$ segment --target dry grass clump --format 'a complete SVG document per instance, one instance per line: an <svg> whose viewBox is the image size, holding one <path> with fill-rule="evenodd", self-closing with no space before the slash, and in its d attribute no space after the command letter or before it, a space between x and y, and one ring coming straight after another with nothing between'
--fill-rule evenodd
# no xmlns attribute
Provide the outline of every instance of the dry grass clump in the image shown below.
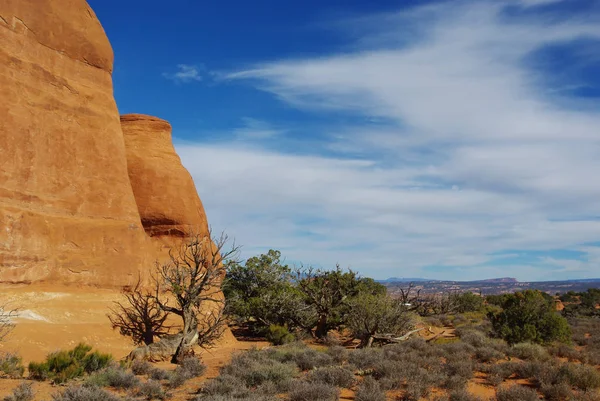
<svg viewBox="0 0 600 401"><path fill-rule="evenodd" d="M386 401L386 394L381 388L378 382L371 377L366 377L363 381L359 386L355 394L355 401Z"/></svg>
<svg viewBox="0 0 600 401"><path fill-rule="evenodd" d="M137 394L142 397L148 400L163 400L167 399L169 395L165 392L160 382L155 380L150 379L139 386Z"/></svg>
<svg viewBox="0 0 600 401"><path fill-rule="evenodd" d="M311 383L302 381L298 381L293 384L292 389L289 394L289 401L335 401L339 400L339 389L332 385L324 383Z"/></svg>
<svg viewBox="0 0 600 401"><path fill-rule="evenodd" d="M25 369L22 363L22 358L18 354L14 353L2 353L0 356L0 376L7 376L11 378L22 378Z"/></svg>
<svg viewBox="0 0 600 401"><path fill-rule="evenodd" d="M79 385L77 386L68 386L63 392L52 395L52 400L55 401L123 401L119 397L99 387L93 386L83 386Z"/></svg>
<svg viewBox="0 0 600 401"><path fill-rule="evenodd" d="M512 386L501 387L497 390L496 397L496 401L538 401L539 397L536 391L530 388L524 386L518 385L514 385Z"/></svg>
<svg viewBox="0 0 600 401"><path fill-rule="evenodd" d="M152 364L145 360L140 359L136 359L131 363L131 368L132 372L136 375L144 375L149 374L153 367Z"/></svg>
<svg viewBox="0 0 600 401"><path fill-rule="evenodd" d="M129 389L137 387L140 383L140 381L132 372L128 372L120 366L115 364L108 367L100 371L93 373L85 382L89 384L100 387L105 387L109 386L120 389Z"/></svg>
<svg viewBox="0 0 600 401"><path fill-rule="evenodd" d="M315 369L309 372L307 376L308 381L313 382L330 384L338 387L349 388L355 383L355 377L353 372L345 367L337 366L331 366L329 367L323 367Z"/></svg>
<svg viewBox="0 0 600 401"><path fill-rule="evenodd" d="M3 401L33 401L35 393L33 391L31 383L23 382L13 390L12 394L9 395L3 398Z"/></svg>

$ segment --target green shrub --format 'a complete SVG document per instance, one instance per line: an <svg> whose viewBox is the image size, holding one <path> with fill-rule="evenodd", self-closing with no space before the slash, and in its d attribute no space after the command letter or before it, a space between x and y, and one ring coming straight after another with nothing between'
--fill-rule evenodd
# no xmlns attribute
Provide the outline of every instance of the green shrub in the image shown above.
<svg viewBox="0 0 600 401"><path fill-rule="evenodd" d="M537 344L527 343L519 343L511 347L509 351L510 355L521 359L526 360L546 361L550 359L550 355L547 350L543 347Z"/></svg>
<svg viewBox="0 0 600 401"><path fill-rule="evenodd" d="M53 383L63 383L67 381L81 376L85 373L90 373L106 367L112 359L111 354L103 354L96 352L90 353L92 348L88 345L80 343L73 349L69 351L59 351L49 354L44 362L38 363L33 362L29 364L30 378L38 380L52 379Z"/></svg>
<svg viewBox="0 0 600 401"><path fill-rule="evenodd" d="M32 401L34 398L34 392L30 383L22 383L14 389L11 395L4 397L3 401Z"/></svg>
<svg viewBox="0 0 600 401"><path fill-rule="evenodd" d="M25 369L22 363L22 358L18 355L14 353L7 353L3 354L0 354L0 373L4 374L11 378L21 378L23 375Z"/></svg>
<svg viewBox="0 0 600 401"><path fill-rule="evenodd" d="M536 391L524 386L518 385L514 385L512 386L502 387L497 390L496 399L498 401L538 401L539 399L538 395Z"/></svg>
<svg viewBox="0 0 600 401"><path fill-rule="evenodd" d="M504 339L510 344L522 342L529 342L545 344L555 341L568 343L572 334L567 320L555 311L554 299L541 292L533 289L511 294L504 294L501 303L502 311L493 311L488 314L495 334Z"/></svg>
<svg viewBox="0 0 600 401"><path fill-rule="evenodd" d="M266 339L275 345L282 345L290 343L295 341L295 338L293 334L289 332L287 328L283 326L277 325L270 325L266 334Z"/></svg>
<svg viewBox="0 0 600 401"><path fill-rule="evenodd" d="M323 367L315 369L309 372L308 377L308 381L313 382L331 384L340 387L347 388L351 387L355 379L353 372L341 366L334 367Z"/></svg>
<svg viewBox="0 0 600 401"><path fill-rule="evenodd" d="M338 388L332 385L324 383L310 383L302 381L297 381L293 386L293 387L289 394L289 401L335 401L339 400L339 392Z"/></svg>

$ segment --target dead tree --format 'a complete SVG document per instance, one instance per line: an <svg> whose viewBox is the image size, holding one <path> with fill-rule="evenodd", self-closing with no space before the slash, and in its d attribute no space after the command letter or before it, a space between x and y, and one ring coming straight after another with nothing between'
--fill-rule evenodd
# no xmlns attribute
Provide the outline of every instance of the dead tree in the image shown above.
<svg viewBox="0 0 600 401"><path fill-rule="evenodd" d="M213 242L209 236L192 235L179 247L169 252L169 261L159 266L154 277L155 285L154 299L163 311L179 316L182 320L182 337L172 358L172 362L178 363L190 352L193 345L197 344L202 347L211 346L221 335L225 327L225 323L222 311L224 300L220 287L225 274L224 262L237 254L238 248L234 244L230 250L224 250L229 238L223 234Z"/></svg>
<svg viewBox="0 0 600 401"><path fill-rule="evenodd" d="M17 311L13 309L14 310L8 310L5 305L0 305L0 342L13 330L14 324L12 320L16 315Z"/></svg>
<svg viewBox="0 0 600 401"><path fill-rule="evenodd" d="M120 335L131 337L136 346L142 344L148 345L153 343L155 336L159 338L168 334L171 328L166 323L168 315L158 304L152 292L146 291L142 288L140 278L133 290L123 290L124 302L116 301L114 307L110 309L111 313L107 315L112 325L113 329L119 329Z"/></svg>

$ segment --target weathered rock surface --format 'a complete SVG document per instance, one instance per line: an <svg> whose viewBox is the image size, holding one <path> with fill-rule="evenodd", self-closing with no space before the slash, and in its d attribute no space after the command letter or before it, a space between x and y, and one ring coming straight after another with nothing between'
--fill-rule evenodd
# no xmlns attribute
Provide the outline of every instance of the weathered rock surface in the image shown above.
<svg viewBox="0 0 600 401"><path fill-rule="evenodd" d="M0 9L0 282L42 282L117 287L134 283L140 270L148 269L161 252L148 235L167 238L177 237L186 226L206 227L206 218L192 181L173 150L168 124L156 119L133 120L128 126L127 155L119 114L114 100L111 75L113 58L111 46L97 18L85 0L1 0Z"/></svg>
<svg viewBox="0 0 600 401"><path fill-rule="evenodd" d="M151 237L162 240L169 244L172 240L193 232L203 236L208 234L208 226L205 212L196 190L192 177L182 164L173 146L171 135L171 127L168 122L155 117L138 114L121 115L121 123L124 136L129 175L143 227Z"/></svg>

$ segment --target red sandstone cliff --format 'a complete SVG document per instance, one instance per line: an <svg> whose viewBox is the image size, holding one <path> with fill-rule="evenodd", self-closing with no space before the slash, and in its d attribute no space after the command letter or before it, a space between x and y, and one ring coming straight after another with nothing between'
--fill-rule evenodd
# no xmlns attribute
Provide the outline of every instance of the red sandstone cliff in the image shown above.
<svg viewBox="0 0 600 401"><path fill-rule="evenodd" d="M113 94L112 79L113 52L103 28L85 0L2 0L0 7L0 282L45 282L67 284L72 283L109 287L131 284L137 279L138 272L149 268L160 254L150 235L169 239L191 226L207 228L206 217L190 177L172 148L169 124L157 119L124 117L124 126L128 134L125 141Z"/></svg>
<svg viewBox="0 0 600 401"><path fill-rule="evenodd" d="M121 124L124 136L129 175L142 223L147 234L158 239L169 239L183 236L191 231L204 235L208 235L208 225L204 209L198 196L189 196L197 193L192 177L184 167L172 144L171 127L168 122L151 116L137 114L121 115Z"/></svg>

